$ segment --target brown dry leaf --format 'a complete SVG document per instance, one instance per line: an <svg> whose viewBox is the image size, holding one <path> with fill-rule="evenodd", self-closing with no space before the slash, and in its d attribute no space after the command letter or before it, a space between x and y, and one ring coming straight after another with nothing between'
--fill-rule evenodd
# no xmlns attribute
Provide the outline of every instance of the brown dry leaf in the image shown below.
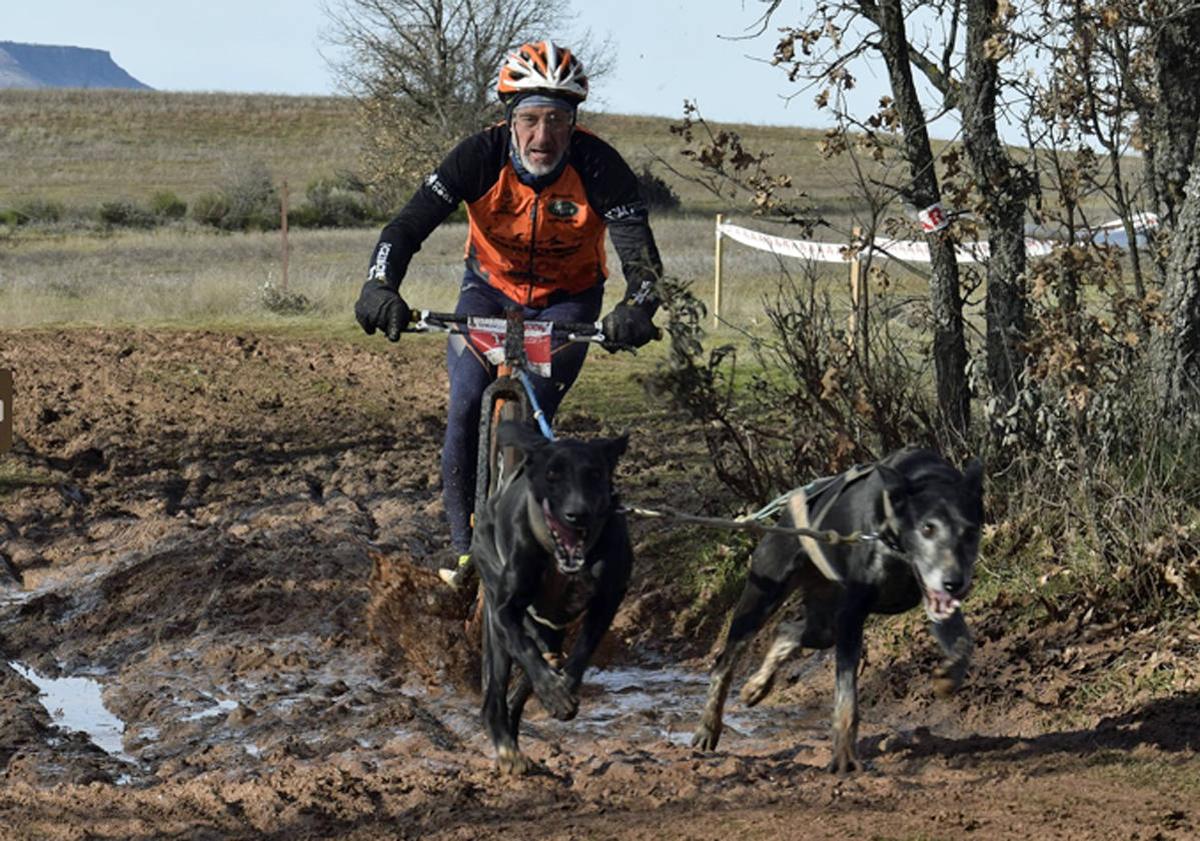
<svg viewBox="0 0 1200 841"><path fill-rule="evenodd" d="M1164 570L1164 579L1184 597L1189 598L1200 595L1200 559L1193 558L1180 567L1173 563L1168 563Z"/></svg>
<svg viewBox="0 0 1200 841"><path fill-rule="evenodd" d="M841 385L839 379L839 371L834 367L829 367L822 378L822 387L821 400L829 400L841 394Z"/></svg>

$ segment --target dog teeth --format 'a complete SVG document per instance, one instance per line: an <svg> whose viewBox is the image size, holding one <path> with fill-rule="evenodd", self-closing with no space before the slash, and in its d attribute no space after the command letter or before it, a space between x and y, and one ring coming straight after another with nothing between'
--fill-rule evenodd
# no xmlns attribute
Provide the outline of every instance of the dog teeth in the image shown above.
<svg viewBox="0 0 1200 841"><path fill-rule="evenodd" d="M579 539L572 547L568 548L557 531L552 528L551 535L555 549L555 560L562 572L567 573L573 573L582 569L585 561L584 554L582 549L584 533L581 529Z"/></svg>

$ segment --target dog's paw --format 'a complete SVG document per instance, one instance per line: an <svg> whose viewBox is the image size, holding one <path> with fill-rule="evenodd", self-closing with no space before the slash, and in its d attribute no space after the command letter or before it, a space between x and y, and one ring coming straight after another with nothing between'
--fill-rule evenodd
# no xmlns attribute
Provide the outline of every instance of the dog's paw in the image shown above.
<svg viewBox="0 0 1200 841"><path fill-rule="evenodd" d="M721 733L721 726L719 723L711 725L707 723L702 723L697 729L694 734L691 743L692 747L702 751L711 751L716 749Z"/></svg>
<svg viewBox="0 0 1200 841"><path fill-rule="evenodd" d="M753 707L762 701L771 690L774 680L774 672L764 677L756 674L749 679L741 690L740 695L742 701L748 707Z"/></svg>
<svg viewBox="0 0 1200 841"><path fill-rule="evenodd" d="M857 772L862 770L862 765L853 748L849 747L835 748L833 757L827 767L828 771L833 774L844 775Z"/></svg>
<svg viewBox="0 0 1200 841"><path fill-rule="evenodd" d="M519 776L528 773L532 766L531 761L516 748L499 748L496 763L498 773L503 776Z"/></svg>
<svg viewBox="0 0 1200 841"><path fill-rule="evenodd" d="M967 669L967 662L945 661L933 671L933 687L936 695L943 698L951 696L956 693L964 681Z"/></svg>
<svg viewBox="0 0 1200 841"><path fill-rule="evenodd" d="M578 698L572 691L572 681L560 673L552 673L549 677L543 679L535 689L539 702L556 720L567 721L573 719L577 713L579 702Z"/></svg>

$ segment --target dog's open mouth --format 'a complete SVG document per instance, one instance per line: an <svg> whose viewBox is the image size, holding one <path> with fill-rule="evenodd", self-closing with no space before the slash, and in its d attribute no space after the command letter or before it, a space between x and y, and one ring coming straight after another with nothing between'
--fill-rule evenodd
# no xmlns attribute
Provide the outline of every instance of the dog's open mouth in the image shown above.
<svg viewBox="0 0 1200 841"><path fill-rule="evenodd" d="M586 544L587 530L570 526L558 519L552 514L548 500L543 500L542 509L554 546L554 556L559 570L565 574L573 574L582 569L586 559Z"/></svg>
<svg viewBox="0 0 1200 841"><path fill-rule="evenodd" d="M944 591L925 588L924 599L924 604L927 615L932 622L939 623L947 620L961 607L961 602Z"/></svg>

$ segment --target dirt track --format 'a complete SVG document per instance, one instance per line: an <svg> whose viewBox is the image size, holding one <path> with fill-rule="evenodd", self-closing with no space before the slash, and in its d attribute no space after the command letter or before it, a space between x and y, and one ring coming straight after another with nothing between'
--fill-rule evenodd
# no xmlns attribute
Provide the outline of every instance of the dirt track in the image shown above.
<svg viewBox="0 0 1200 841"><path fill-rule="evenodd" d="M1020 628L1006 621L1008 598L968 605L981 649L963 694L935 701L926 678L936 656L918 621L876 626L868 636L861 749L872 769L844 780L825 774L831 664L820 657L794 664L788 685L752 715L732 704L733 730L711 756L686 747L702 702L704 661L717 619L682 622L669 556L688 547L639 527L639 572L604 670L586 682L581 719L558 724L532 708L522 744L543 771L515 782L495 777L471 698L448 687L430 689L396 666L369 634L370 588L388 577L380 558L430 565L442 546L437 471L444 387L439 346L428 342L363 347L243 335L76 331L5 336L0 365L17 371L19 447L0 466L39 480L0 497L0 837L50 839L381 838L959 838L1179 839L1200 837L1200 629L1195 622L1151 630L1071 616ZM632 460L620 483L629 496L699 505L690 438L648 422L634 434ZM102 686L105 705L124 723L123 741L112 753L54 723L30 681L8 662L47 676L90 675ZM582 435L607 431L568 404L559 427Z"/></svg>

